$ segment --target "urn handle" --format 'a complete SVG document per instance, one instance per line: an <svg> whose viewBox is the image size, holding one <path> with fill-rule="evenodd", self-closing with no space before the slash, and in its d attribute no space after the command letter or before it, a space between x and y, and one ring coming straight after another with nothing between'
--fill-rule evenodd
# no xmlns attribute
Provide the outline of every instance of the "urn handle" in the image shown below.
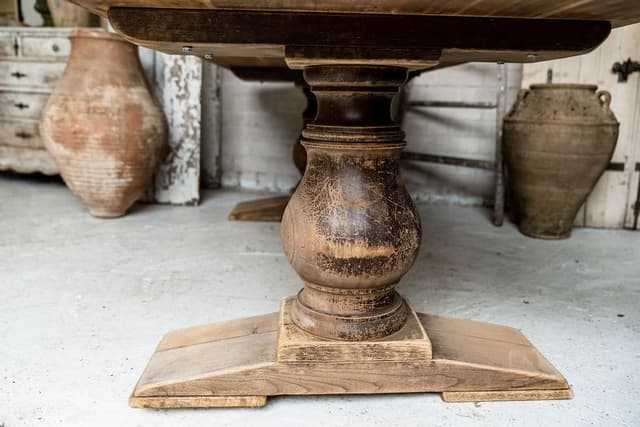
<svg viewBox="0 0 640 427"><path fill-rule="evenodd" d="M602 91L597 92L596 96L597 96L601 104L605 109L609 109L611 101L611 96L610 92L604 90Z"/></svg>
<svg viewBox="0 0 640 427"><path fill-rule="evenodd" d="M527 88L528 89L521 89L518 94L518 102L523 102L529 94L530 94L531 90Z"/></svg>

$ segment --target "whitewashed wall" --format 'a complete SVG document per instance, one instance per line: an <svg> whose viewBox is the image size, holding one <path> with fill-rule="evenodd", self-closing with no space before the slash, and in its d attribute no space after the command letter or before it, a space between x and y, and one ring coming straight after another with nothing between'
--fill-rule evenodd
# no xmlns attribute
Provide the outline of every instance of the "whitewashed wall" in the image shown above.
<svg viewBox="0 0 640 427"><path fill-rule="evenodd" d="M222 140L221 155L222 185L227 187L276 192L288 192L297 182L300 176L292 161L292 148L298 137L302 126L302 113L307 102L300 89L292 83L264 83L242 81L227 70L221 70Z"/></svg>
<svg viewBox="0 0 640 427"><path fill-rule="evenodd" d="M291 83L263 83L242 81L226 70L221 71L221 91L222 152L221 156L222 186L276 192L288 192L300 177L291 159L291 149L299 134L302 125L301 114L305 106L305 100L300 90ZM405 112L403 126L407 135L408 149L417 152L493 160L495 149L495 110L436 108L422 108ZM410 190L417 199L450 203L479 204L493 199L494 176L492 172L458 167L409 162L405 162L403 174ZM423 74L409 83L407 98L416 100L441 101L496 102L497 68L496 64L468 64ZM521 66L508 66L510 103L514 99L520 86Z"/></svg>
<svg viewBox="0 0 640 427"><path fill-rule="evenodd" d="M408 143L407 150L421 153L493 161L495 156L496 109L428 107L405 109L402 122ZM462 204L475 204L492 203L494 196L494 175L492 171L420 162L404 162L403 173L407 186L416 200L423 201ZM471 63L425 73L411 80L405 88L405 101L446 101L476 103L495 103L497 95L497 64ZM514 103L520 86L522 66L518 65L507 65L507 110Z"/></svg>

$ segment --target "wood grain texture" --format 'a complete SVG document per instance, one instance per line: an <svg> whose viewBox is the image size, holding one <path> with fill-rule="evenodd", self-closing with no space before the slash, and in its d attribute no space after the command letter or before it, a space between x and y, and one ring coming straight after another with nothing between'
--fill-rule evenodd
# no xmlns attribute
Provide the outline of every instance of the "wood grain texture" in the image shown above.
<svg viewBox="0 0 640 427"><path fill-rule="evenodd" d="M236 403L238 395L247 397L281 395L385 393L412 392L477 392L482 394L467 395L474 400L564 398L570 397L568 384L521 333L511 328L478 322L421 314L417 314L424 329L432 341L433 359L403 357L403 361L389 360L364 360L345 362L342 354L332 358L330 354L323 355L323 360L286 362L277 360L278 344L278 312L268 315L183 330L168 335L177 346L161 345L152 357L132 396L131 405L155 404L164 407L206 406L209 398L222 397ZM222 406L219 399L210 399L208 406ZM453 399L463 400L464 395L448 395Z"/></svg>
<svg viewBox="0 0 640 427"><path fill-rule="evenodd" d="M491 401L517 401L540 400L556 400L571 399L573 396L571 389L562 389L558 390L537 390L515 391L491 391L469 392L442 392L442 399L447 402L468 402Z"/></svg>
<svg viewBox="0 0 640 427"><path fill-rule="evenodd" d="M201 344L209 342L240 337L247 335L264 333L276 330L278 322L272 314L258 316L188 328L173 331L165 335L157 347L156 351L162 351L197 344Z"/></svg>
<svg viewBox="0 0 640 427"><path fill-rule="evenodd" d="M426 16L420 15L277 12L209 9L205 10L119 7L109 9L109 19L115 29L133 43L170 53L183 54L186 46L189 54L212 57L213 61L225 66L281 66L285 47L296 53L286 55L299 61L307 58L336 63L365 63L379 65L400 65L413 69L425 69L465 61L498 61L531 62L579 54L589 51L602 42L610 30L610 23L605 20L582 21L553 19L485 18L461 16ZM375 31L383 27L386 31Z"/></svg>
<svg viewBox="0 0 640 427"><path fill-rule="evenodd" d="M157 409L180 408L202 408L225 407L260 407L265 406L267 400L266 396L201 396L161 397L142 397L130 396L129 405L134 408L148 408Z"/></svg>
<svg viewBox="0 0 640 427"><path fill-rule="evenodd" d="M168 123L168 136L169 152L164 158L157 170L154 178L154 200L159 203L168 203L178 205L198 205L200 198L200 171L202 106L201 102L202 88L202 61L198 58L191 57L163 55L160 83L161 104Z"/></svg>
<svg viewBox="0 0 640 427"><path fill-rule="evenodd" d="M431 344L415 311L409 307L408 319L404 326L396 333L377 340L349 342L327 339L310 334L297 327L291 318L291 309L295 298L287 298L282 301L279 319L277 362L321 362L325 361L338 362L390 361L417 360L429 361L431 357Z"/></svg>
<svg viewBox="0 0 640 427"><path fill-rule="evenodd" d="M640 20L640 4L634 0L534 0L530 1L508 0L442 0L420 1L398 0L379 0L374 2L365 0L284 0L276 2L265 0L252 1L248 0L74 0L72 1L103 15L111 7L141 7L164 8L207 9L268 10L287 11L368 13L387 14L447 15L460 16L576 19L592 20L597 19L611 21L614 26L626 25Z"/></svg>
<svg viewBox="0 0 640 427"><path fill-rule="evenodd" d="M228 219L232 221L270 221L279 222L289 201L290 197L288 195L248 201L238 203L229 215Z"/></svg>
<svg viewBox="0 0 640 427"><path fill-rule="evenodd" d="M403 133L391 116L391 101L407 77L407 70L399 67L351 66L320 66L305 67L304 75L317 101L317 113L313 121L307 124L302 134L302 143L307 152L307 166L302 180L296 189L283 215L281 233L285 254L305 284L292 308L292 317L297 326L315 335L335 339L355 341L380 338L397 332L407 320L407 308L393 288L412 265L420 243L420 219L399 175L400 152L405 145Z"/></svg>

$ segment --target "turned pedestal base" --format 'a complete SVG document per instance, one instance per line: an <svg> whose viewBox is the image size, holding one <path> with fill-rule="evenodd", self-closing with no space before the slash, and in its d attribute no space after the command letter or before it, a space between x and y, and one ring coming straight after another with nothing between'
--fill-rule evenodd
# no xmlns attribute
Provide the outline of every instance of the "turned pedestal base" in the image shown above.
<svg viewBox="0 0 640 427"><path fill-rule="evenodd" d="M265 405L267 396L288 395L354 394L440 392L445 401L471 401L569 399L573 395L566 381L520 332L512 328L485 323L417 313L410 308L407 322L401 330L382 339L369 341L342 341L319 338L300 329L291 322L292 297L282 301L281 312L248 318L179 330L169 333L162 339L130 398L131 407L162 408L205 407L257 407Z"/></svg>
<svg viewBox="0 0 640 427"><path fill-rule="evenodd" d="M288 203L282 217L281 235L285 254L305 285L296 297L284 300L280 313L177 331L164 337L130 398L133 407L173 407L264 406L267 396L284 395L353 394L419 392L441 392L446 401L570 398L571 392L565 380L518 331L506 327L415 313L394 289L416 259L422 235L419 215L399 173L400 152L405 145L404 134L391 117L391 103L407 76L407 68L361 64L309 65L303 60L304 76L317 102L317 114L305 127L301 138L307 157L304 175Z"/></svg>

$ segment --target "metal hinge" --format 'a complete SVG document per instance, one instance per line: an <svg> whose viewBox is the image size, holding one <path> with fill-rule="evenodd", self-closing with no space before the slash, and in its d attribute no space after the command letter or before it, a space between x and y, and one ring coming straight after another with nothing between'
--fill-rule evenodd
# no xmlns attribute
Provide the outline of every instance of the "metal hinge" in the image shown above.
<svg viewBox="0 0 640 427"><path fill-rule="evenodd" d="M640 71L640 62L632 61L630 57L626 61L622 63L618 62L614 63L612 67L612 72L618 75L618 82L627 82L629 75L636 71Z"/></svg>

